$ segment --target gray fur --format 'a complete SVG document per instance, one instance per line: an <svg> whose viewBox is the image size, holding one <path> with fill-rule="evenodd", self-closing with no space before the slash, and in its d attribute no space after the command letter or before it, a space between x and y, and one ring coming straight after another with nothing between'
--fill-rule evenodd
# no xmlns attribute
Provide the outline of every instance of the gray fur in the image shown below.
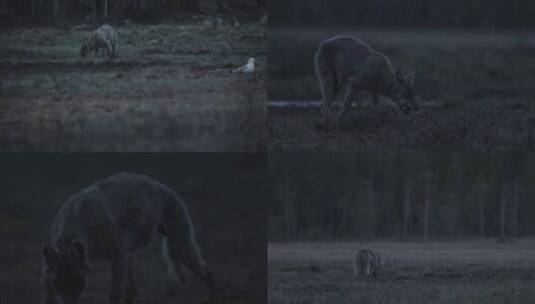
<svg viewBox="0 0 535 304"><path fill-rule="evenodd" d="M377 106L379 95L383 95L391 99L404 113L408 114L412 111L417 109L416 101L417 97L414 92L413 77L412 73L395 72L389 60L385 55L374 50L363 42L355 38L346 36L336 36L323 41L320 45L314 57L315 72L321 89L323 100L322 112L330 117L332 102L341 96L344 101L344 105L339 115L340 117L347 113L351 105L351 96L361 92L367 92L371 96L375 112L377 117Z"/></svg>
<svg viewBox="0 0 535 304"><path fill-rule="evenodd" d="M372 276L376 278L382 267L383 263L381 256L379 252L368 249L361 249L356 253L354 261L354 275L357 277L361 275L368 277Z"/></svg>
<svg viewBox="0 0 535 304"><path fill-rule="evenodd" d="M210 272L207 268L198 247L187 207L172 189L146 176L127 173L120 173L100 180L69 198L58 212L52 227L51 243L43 246L43 254L44 267L41 281L44 288L45 304L60 303L67 304L76 303L83 289L86 270L86 251L92 256L107 258L111 264L112 283L110 297L113 304L132 303L136 297L137 293L132 274L132 262L134 253L139 249L146 247L158 233L164 236L167 244L164 249L170 266L184 281L182 265L187 267L207 284L213 297L214 288Z"/></svg>
<svg viewBox="0 0 535 304"><path fill-rule="evenodd" d="M106 55L112 57L116 55L116 47L118 43L118 37L117 33L114 28L108 25L102 25L90 34L87 38L83 43L80 50L81 56L84 57L93 51L96 55L100 49L104 49Z"/></svg>

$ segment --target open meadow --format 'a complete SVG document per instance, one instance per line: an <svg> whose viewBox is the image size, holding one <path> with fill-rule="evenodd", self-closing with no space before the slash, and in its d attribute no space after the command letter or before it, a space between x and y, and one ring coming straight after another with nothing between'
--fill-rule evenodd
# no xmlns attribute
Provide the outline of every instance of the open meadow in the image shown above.
<svg viewBox="0 0 535 304"><path fill-rule="evenodd" d="M72 28L68 30L40 27L21 28L3 31L0 37L0 150L9 151L257 151L266 146L264 122L266 115L265 106L266 94L265 81L267 37L265 26L256 23L244 24L237 27L223 26L211 27L207 17L188 20L181 23L150 25L127 24L117 28L118 38L117 57L109 59L102 55L80 58L80 47L90 28ZM232 74L233 69L244 64L249 57L255 57L258 71L254 75Z"/></svg>
<svg viewBox="0 0 535 304"><path fill-rule="evenodd" d="M496 243L493 239L444 242L404 242L382 241L365 243L351 242L275 243L268 244L268 293L269 303L314 303L403 304L469 303L474 304L504 304L508 303L527 304L535 302L535 239L524 239L508 243ZM359 248L368 248L379 251L383 256L385 263L383 270L376 279L356 279L353 275L352 257Z"/></svg>
<svg viewBox="0 0 535 304"><path fill-rule="evenodd" d="M395 148L403 149L464 150L531 150L535 148L535 88L535 36L528 32L498 32L412 29L398 30L357 30L345 28L329 28L270 27L269 66L269 150L274 151L343 151L380 150ZM376 122L366 96L353 96L352 99L362 101L334 128L327 128L321 118L318 103L322 99L313 68L313 56L320 42L329 37L341 34L355 36L389 57L395 68L414 71L416 90L423 100L419 111L409 116L404 115L396 109L384 98L381 102L380 120Z"/></svg>

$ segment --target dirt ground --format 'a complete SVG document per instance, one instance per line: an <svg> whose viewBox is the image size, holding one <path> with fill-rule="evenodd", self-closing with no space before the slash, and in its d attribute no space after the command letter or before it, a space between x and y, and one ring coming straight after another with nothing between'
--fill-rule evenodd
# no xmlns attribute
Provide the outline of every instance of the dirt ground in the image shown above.
<svg viewBox="0 0 535 304"><path fill-rule="evenodd" d="M493 239L445 243L419 243L383 242L361 243L348 242L342 243L304 243L270 244L268 248L268 293L269 303L374 303L378 304L389 303L405 304L434 303L490 303L494 304L517 303L532 303L535 299L535 240L521 240L513 243L497 244ZM357 250L364 247L373 249L382 253L385 265L377 279L354 278L352 270L352 257Z"/></svg>
<svg viewBox="0 0 535 304"><path fill-rule="evenodd" d="M266 28L255 24L243 25L238 28L205 28L201 21L192 24L126 25L119 28L118 57L111 59L100 56L80 57L80 44L90 31L84 30L61 30L49 28L27 28L3 32L0 39L0 149L5 151L257 151L266 146L265 117L266 90L265 86L266 54ZM243 65L249 57L256 57L258 72L254 75L235 75L229 72L234 68Z"/></svg>
<svg viewBox="0 0 535 304"><path fill-rule="evenodd" d="M468 151L473 150L482 151L533 150L535 146L535 120L525 104L498 105L483 105L474 103L464 106L453 106L421 108L418 112L407 116L392 108L383 109L377 121L370 107L353 109L351 113L329 129L318 108L305 108L269 109L270 151L367 151L388 150L394 148L402 150L413 149L448 151Z"/></svg>
<svg viewBox="0 0 535 304"><path fill-rule="evenodd" d="M270 107L268 111L269 147L270 151L356 151L376 149L423 149L455 151L470 150L533 150L535 91L532 84L535 80L534 60L535 41L529 33L501 33L413 30L404 31L388 30L376 30L277 28L270 28L269 100L273 102L298 102L321 101L321 96L313 68L313 55L322 40L337 34L352 35L365 41L375 49L388 55L396 69L414 71L416 91L424 101L421 111L408 117L384 103L380 106L384 114L379 122L375 120L369 107L356 108L334 128L326 128L319 114L319 109L312 107ZM360 96L351 96L354 101L358 100Z"/></svg>

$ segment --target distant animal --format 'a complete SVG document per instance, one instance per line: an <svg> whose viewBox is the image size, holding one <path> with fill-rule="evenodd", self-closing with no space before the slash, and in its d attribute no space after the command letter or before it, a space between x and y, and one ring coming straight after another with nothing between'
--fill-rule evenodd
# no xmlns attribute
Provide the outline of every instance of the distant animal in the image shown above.
<svg viewBox="0 0 535 304"><path fill-rule="evenodd" d="M356 253L354 261L354 275L357 277L363 275L367 277L374 276L372 277L377 278L377 275L380 271L383 265L383 261L379 252L368 249L361 249Z"/></svg>
<svg viewBox="0 0 535 304"><path fill-rule="evenodd" d="M315 73L319 83L323 98L322 113L330 119L332 108L332 102L340 96L344 99L344 104L339 114L340 118L349 111L352 102L351 95L363 92L369 93L371 97L375 116L377 120L377 106L379 95L384 95L391 99L401 111L407 114L418 109L417 101L420 99L415 95L413 74L408 72L394 71L389 59L385 55L374 50L363 42L355 38L347 36L335 36L322 42L314 56Z"/></svg>
<svg viewBox="0 0 535 304"><path fill-rule="evenodd" d="M87 270L87 255L105 258L111 262L111 286L110 301L115 304L132 303L137 295L132 269L134 254L137 250L148 246L149 242L158 234L164 237L164 254L168 263L183 280L183 265L201 279L210 288L210 299L214 299L214 285L212 276L201 255L186 205L171 188L147 176L128 173L118 173L109 177L101 179L67 199L57 214L53 223L50 243L44 244L42 248L43 266L41 281L44 292L44 299L47 304L58 303L69 304L76 303L85 287Z"/></svg>
<svg viewBox="0 0 535 304"><path fill-rule="evenodd" d="M233 70L233 73L239 73L250 74L254 73L255 69L255 59L250 57L245 65L240 67Z"/></svg>
<svg viewBox="0 0 535 304"><path fill-rule="evenodd" d="M202 22L202 26L204 30L204 31L221 30L229 30L233 28L238 28L240 25L239 21L235 19L228 19L226 20L220 17L208 17Z"/></svg>
<svg viewBox="0 0 535 304"><path fill-rule="evenodd" d="M265 25L268 24L268 14L266 13L264 14L263 14L258 23L261 25Z"/></svg>
<svg viewBox="0 0 535 304"><path fill-rule="evenodd" d="M95 56L101 48L104 50L105 55L112 57L116 55L116 49L118 41L118 37L117 33L114 28L108 25L102 25L90 34L85 40L82 44L80 51L81 56L84 57L91 52L94 51Z"/></svg>

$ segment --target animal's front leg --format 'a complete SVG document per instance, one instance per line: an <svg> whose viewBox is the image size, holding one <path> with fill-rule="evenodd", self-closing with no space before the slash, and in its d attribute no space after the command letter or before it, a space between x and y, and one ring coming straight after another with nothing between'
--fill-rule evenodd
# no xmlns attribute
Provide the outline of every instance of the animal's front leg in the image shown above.
<svg viewBox="0 0 535 304"><path fill-rule="evenodd" d="M128 279L126 289L126 303L129 304L134 302L134 300L137 296L137 288L136 288L133 276L132 264L132 258L130 258L128 266Z"/></svg>
<svg viewBox="0 0 535 304"><path fill-rule="evenodd" d="M111 267L111 286L110 299L111 303L116 304L120 304L127 303L129 302L123 302L125 299L125 289L128 277L128 268L131 263L131 255L124 251L118 252L112 260Z"/></svg>

